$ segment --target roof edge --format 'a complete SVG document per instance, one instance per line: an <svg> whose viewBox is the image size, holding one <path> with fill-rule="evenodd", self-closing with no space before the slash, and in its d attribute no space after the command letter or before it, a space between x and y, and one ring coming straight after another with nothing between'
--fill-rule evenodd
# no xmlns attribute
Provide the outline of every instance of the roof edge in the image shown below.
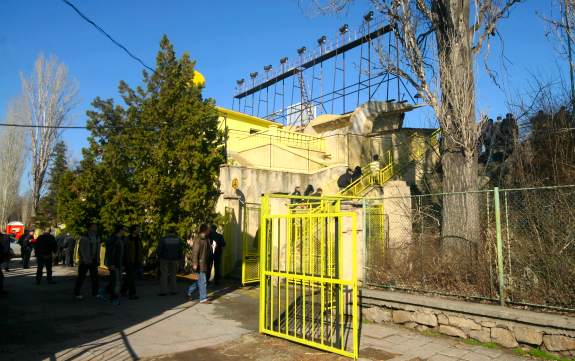
<svg viewBox="0 0 575 361"><path fill-rule="evenodd" d="M241 120L260 125L264 125L268 126L273 125L280 127L284 126L283 124L273 121L261 118L243 113L233 110L226 108L221 107L216 105L217 112L222 116L232 116L237 119Z"/></svg>

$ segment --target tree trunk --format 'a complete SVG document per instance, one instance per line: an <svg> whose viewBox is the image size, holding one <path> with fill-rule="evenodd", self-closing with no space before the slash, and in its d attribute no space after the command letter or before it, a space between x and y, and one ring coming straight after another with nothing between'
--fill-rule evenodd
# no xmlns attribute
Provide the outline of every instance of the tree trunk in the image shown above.
<svg viewBox="0 0 575 361"><path fill-rule="evenodd" d="M468 192L477 190L477 162L475 157L467 158L461 153L445 153L442 160L444 191L448 193L453 192L467 192L443 195L442 222L442 247L445 255L472 256L480 241L480 219L479 194L475 192Z"/></svg>
<svg viewBox="0 0 575 361"><path fill-rule="evenodd" d="M477 127L475 119L475 88L472 51L473 41L469 23L470 9L469 0L445 0L434 2L434 11L440 16L437 37L442 105L438 116L444 138L442 163L444 193L477 191L477 156L476 152L477 136ZM442 247L444 255L451 256L472 258L480 240L480 223L478 193L460 193L443 196L442 223Z"/></svg>

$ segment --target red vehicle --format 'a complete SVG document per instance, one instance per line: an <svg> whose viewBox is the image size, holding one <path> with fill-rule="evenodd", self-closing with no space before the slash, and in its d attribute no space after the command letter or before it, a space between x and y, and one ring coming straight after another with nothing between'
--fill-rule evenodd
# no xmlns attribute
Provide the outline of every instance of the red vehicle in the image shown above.
<svg viewBox="0 0 575 361"><path fill-rule="evenodd" d="M7 224L6 229L6 233L9 234L13 235L17 240L23 235L24 231L24 224L20 222L11 222Z"/></svg>

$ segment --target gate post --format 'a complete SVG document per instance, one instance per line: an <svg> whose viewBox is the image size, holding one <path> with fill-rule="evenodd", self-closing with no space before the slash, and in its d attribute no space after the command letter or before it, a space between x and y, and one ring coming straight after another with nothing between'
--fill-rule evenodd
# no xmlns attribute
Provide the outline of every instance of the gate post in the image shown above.
<svg viewBox="0 0 575 361"><path fill-rule="evenodd" d="M259 332L263 333L264 329L265 315L265 302L262 301L265 299L266 290L265 269L267 261L266 252L267 248L266 244L267 240L267 229L266 218L269 213L269 195L265 194L261 200L260 222L259 245L259 255L260 259L259 261L260 273L259 271L260 279L260 293L259 316Z"/></svg>
<svg viewBox="0 0 575 361"><path fill-rule="evenodd" d="M368 275L370 271L371 264L368 259L371 255L367 245L368 239L367 234L368 230L367 227L368 222L367 217L368 217L367 206L367 202L364 196L362 200L362 231L363 253L364 251L363 260L363 283L366 284L368 283Z"/></svg>

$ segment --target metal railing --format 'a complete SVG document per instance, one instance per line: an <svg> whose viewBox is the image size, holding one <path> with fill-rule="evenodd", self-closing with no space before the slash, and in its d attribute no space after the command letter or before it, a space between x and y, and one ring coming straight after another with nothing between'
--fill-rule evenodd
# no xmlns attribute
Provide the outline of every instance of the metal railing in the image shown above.
<svg viewBox="0 0 575 361"><path fill-rule="evenodd" d="M240 152L266 145L274 145L278 144L290 147L317 152L325 152L325 139L317 136L287 130L273 126L265 130L248 135L240 134L229 138L228 149L232 151Z"/></svg>
<svg viewBox="0 0 575 361"><path fill-rule="evenodd" d="M418 162L423 159L429 149L436 149L439 144L438 136L441 132L438 128L427 138L422 137L418 134L414 134L409 137L408 144L416 147L411 147L407 161L398 164L394 159L393 152L390 150L386 152L380 163L382 168L375 168L369 165L362 167L362 176L345 188L339 191L337 195L350 196L360 196L365 190L374 185L382 185L393 178L403 170L408 165L414 162Z"/></svg>

